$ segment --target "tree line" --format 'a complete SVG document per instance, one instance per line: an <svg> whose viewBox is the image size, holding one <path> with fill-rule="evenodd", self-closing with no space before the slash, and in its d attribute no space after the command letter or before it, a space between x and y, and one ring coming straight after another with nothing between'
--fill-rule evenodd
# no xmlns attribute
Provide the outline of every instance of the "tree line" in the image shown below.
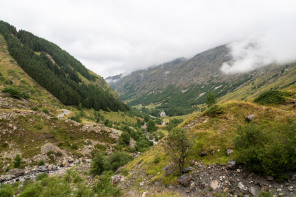
<svg viewBox="0 0 296 197"><path fill-rule="evenodd" d="M109 89L94 83L85 84L78 75L78 73L91 82L94 82L99 78L90 74L88 71L79 61L56 45L48 41L23 30L17 31L16 28L3 21L0 21L0 32L4 37L7 43L10 55L15 59L25 72L39 84L51 93L65 105L81 105L86 108L93 108L97 110L101 109L107 111L111 110L114 111L123 111L128 110L128 107L121 101L111 93ZM35 53L39 51L39 55Z"/></svg>

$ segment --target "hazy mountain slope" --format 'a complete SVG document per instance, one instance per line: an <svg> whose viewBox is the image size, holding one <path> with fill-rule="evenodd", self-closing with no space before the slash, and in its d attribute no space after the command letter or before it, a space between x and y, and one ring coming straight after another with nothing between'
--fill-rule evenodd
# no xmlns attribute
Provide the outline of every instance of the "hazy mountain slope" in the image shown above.
<svg viewBox="0 0 296 197"><path fill-rule="evenodd" d="M164 110L170 115L184 114L200 108L196 106L203 103L204 104L207 92L212 91L216 93L217 97L221 97L229 93L237 90L253 82L257 88L263 86L263 82L258 82L265 78L264 86L276 81L286 75L289 80L283 80L279 86L275 84L267 87L272 88L288 85L296 80L295 75L290 75L289 72L294 69L295 63L281 67L275 65L259 69L246 74L224 75L220 69L223 62L231 61L231 57L229 54L229 49L225 46L221 46L216 48L206 51L197 55L190 59L169 62L146 70L142 70L134 72L129 75L119 79L115 82L109 84L118 92L122 99L132 106L139 105L147 105L152 104L159 109ZM253 92L256 91L256 87L253 87ZM244 99L247 98L239 97Z"/></svg>
<svg viewBox="0 0 296 197"><path fill-rule="evenodd" d="M0 32L6 40L10 55L14 58L27 74L43 87L50 92L64 104L69 105L77 105L82 104L83 107L90 108L116 111L119 110L123 111L128 108L120 101L116 95L100 76L93 74L82 65L79 61L56 45L44 39L38 37L28 32L22 30L18 31L12 26L0 20Z"/></svg>

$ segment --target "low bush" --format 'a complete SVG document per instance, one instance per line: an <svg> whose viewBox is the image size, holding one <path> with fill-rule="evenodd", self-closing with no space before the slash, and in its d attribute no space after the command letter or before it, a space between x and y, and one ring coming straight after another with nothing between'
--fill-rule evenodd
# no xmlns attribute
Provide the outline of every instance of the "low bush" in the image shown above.
<svg viewBox="0 0 296 197"><path fill-rule="evenodd" d="M124 133L123 131L119 138L119 143L123 145L129 145L130 139L130 134L129 133L124 131Z"/></svg>
<svg viewBox="0 0 296 197"><path fill-rule="evenodd" d="M217 105L214 105L208 109L205 113L205 115L212 117L216 117L218 115L223 113L223 108L221 106Z"/></svg>
<svg viewBox="0 0 296 197"><path fill-rule="evenodd" d="M133 157L131 155L121 152L114 152L116 153L112 153L106 160L107 163L106 170L111 170L115 172L118 168L133 160Z"/></svg>
<svg viewBox="0 0 296 197"><path fill-rule="evenodd" d="M122 196L122 193L120 189L115 186L113 186L110 182L110 178L112 177L113 173L112 171L105 171L100 178L100 179L95 185L93 188L94 192L96 193L98 197L104 197L108 196L113 197Z"/></svg>
<svg viewBox="0 0 296 197"><path fill-rule="evenodd" d="M0 185L0 196L3 197L12 197L13 195L13 191L10 185Z"/></svg>
<svg viewBox="0 0 296 197"><path fill-rule="evenodd" d="M28 99L30 98L29 94L28 94L25 92L20 91L19 89L13 86L10 86L5 88L1 91L4 93L8 93L13 97L19 99L23 98L24 99Z"/></svg>
<svg viewBox="0 0 296 197"><path fill-rule="evenodd" d="M290 171L296 170L296 152L295 148L296 140L296 123L289 121L286 123L280 123L276 125L260 125L250 124L246 126L242 126L238 128L238 135L234 141L235 147L237 154L237 161L245 165L249 170L267 175L273 176L279 180L285 179L285 172Z"/></svg>
<svg viewBox="0 0 296 197"><path fill-rule="evenodd" d="M22 160L21 156L18 154L17 154L14 159L14 166L15 168L19 168L21 166Z"/></svg>
<svg viewBox="0 0 296 197"><path fill-rule="evenodd" d="M290 96L290 93L286 92L272 90L263 93L257 97L257 98L253 101L262 105L273 105L284 104L286 100L286 97Z"/></svg>
<svg viewBox="0 0 296 197"><path fill-rule="evenodd" d="M114 171L114 172L120 167L133 160L133 158L131 155L121 152L116 152L109 155L104 155L101 153L97 153L95 157L93 159L91 163L90 173L92 174L99 175L103 173L105 171Z"/></svg>
<svg viewBox="0 0 296 197"><path fill-rule="evenodd" d="M37 176L36 180L42 180L44 178L48 177L48 174L46 173L41 173ZM43 161L42 159L41 161Z"/></svg>

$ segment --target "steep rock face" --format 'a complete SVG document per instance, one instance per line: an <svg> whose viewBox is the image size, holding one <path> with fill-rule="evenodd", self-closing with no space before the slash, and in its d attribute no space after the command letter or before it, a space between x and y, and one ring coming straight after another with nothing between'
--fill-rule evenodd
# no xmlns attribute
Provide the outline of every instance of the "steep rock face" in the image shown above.
<svg viewBox="0 0 296 197"><path fill-rule="evenodd" d="M110 85L118 92L122 99L126 101L132 106L141 104L144 105L154 104L160 110L165 110L170 115L175 115L187 113L201 108L196 106L205 102L207 92L212 91L216 93L217 97L222 97L241 88L248 86L244 93L244 97L240 97L241 93L233 97L236 99L245 99L250 95L254 93L267 84L271 84L270 88L279 88L296 82L296 76L287 76L295 71L295 64L291 64L282 66L272 65L267 66L248 73L229 75L222 73L221 66L224 62L229 62L232 58L226 46L220 46L197 55L190 59L179 58L179 59L144 70L136 71L124 77L117 78L117 81L110 81ZM285 77L281 82L278 82Z"/></svg>

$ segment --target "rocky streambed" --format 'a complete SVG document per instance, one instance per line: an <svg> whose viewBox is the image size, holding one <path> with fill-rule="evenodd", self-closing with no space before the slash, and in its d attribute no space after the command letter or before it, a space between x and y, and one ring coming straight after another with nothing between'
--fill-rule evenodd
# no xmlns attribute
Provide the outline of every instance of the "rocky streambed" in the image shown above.
<svg viewBox="0 0 296 197"><path fill-rule="evenodd" d="M47 165L43 166L37 166L29 168L23 169L12 169L5 174L0 176L0 183L3 184L9 184L17 182L22 182L26 180L36 180L36 178L39 174L43 173L47 173L51 175L62 174L68 169L71 168L70 166L64 167L57 166L53 165Z"/></svg>

